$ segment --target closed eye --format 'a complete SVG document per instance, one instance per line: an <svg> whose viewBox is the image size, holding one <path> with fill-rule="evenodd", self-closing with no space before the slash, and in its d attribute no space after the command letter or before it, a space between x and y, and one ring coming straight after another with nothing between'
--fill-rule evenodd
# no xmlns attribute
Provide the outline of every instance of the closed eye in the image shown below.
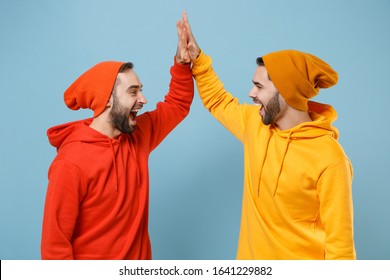
<svg viewBox="0 0 390 280"><path fill-rule="evenodd" d="M134 96L138 94L138 92L142 92L143 88L142 84L141 86L137 85L133 85L129 87L127 91L132 95Z"/></svg>
<svg viewBox="0 0 390 280"><path fill-rule="evenodd" d="M261 89L262 88L264 87L261 83L253 81L252 82L256 87Z"/></svg>

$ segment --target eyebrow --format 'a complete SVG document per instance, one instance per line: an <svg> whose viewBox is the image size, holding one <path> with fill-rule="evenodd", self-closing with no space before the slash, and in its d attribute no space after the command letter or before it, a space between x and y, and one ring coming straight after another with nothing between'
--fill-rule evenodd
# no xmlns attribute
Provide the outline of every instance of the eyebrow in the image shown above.
<svg viewBox="0 0 390 280"><path fill-rule="evenodd" d="M264 87L260 82L255 82L257 81L252 80L252 82L254 85Z"/></svg>
<svg viewBox="0 0 390 280"><path fill-rule="evenodd" d="M142 90L143 89L143 85L142 84L140 85L132 85L128 87L127 91L129 91L133 89L138 89Z"/></svg>

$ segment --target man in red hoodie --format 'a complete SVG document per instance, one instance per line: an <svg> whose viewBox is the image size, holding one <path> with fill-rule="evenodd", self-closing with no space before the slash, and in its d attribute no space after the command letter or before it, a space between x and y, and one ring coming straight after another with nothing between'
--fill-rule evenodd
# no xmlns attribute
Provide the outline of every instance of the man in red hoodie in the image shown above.
<svg viewBox="0 0 390 280"><path fill-rule="evenodd" d="M111 61L99 63L80 76L65 92L64 99L67 106L71 109L88 108L94 110L94 118L64 124L50 128L47 133L51 144L56 148L58 153L51 165L48 174L49 180L44 211L41 250L42 259L152 259L151 248L148 231L148 207L149 191L148 158L151 151L188 115L194 92L192 76L186 46L186 35L178 29L179 44L173 65L170 70L171 78L169 91L163 102L158 102L156 110L137 116L139 111L147 101L142 92L142 84L133 69L133 64Z"/></svg>

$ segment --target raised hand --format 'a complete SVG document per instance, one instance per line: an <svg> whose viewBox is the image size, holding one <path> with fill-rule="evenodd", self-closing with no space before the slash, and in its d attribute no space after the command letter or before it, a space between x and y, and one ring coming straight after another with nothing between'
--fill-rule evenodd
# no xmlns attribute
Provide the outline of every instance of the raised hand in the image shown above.
<svg viewBox="0 0 390 280"><path fill-rule="evenodd" d="M188 47L188 33L186 28L184 24L183 17L182 18L182 19L178 21L176 25L177 27L178 39L178 43L176 55L176 61L181 64L190 63L191 61L189 54Z"/></svg>
<svg viewBox="0 0 390 280"><path fill-rule="evenodd" d="M186 12L184 11L182 14L181 24L183 25L183 32L184 32L188 33L186 34L188 54L191 61L193 61L198 57L200 53L200 49L196 41L191 29Z"/></svg>

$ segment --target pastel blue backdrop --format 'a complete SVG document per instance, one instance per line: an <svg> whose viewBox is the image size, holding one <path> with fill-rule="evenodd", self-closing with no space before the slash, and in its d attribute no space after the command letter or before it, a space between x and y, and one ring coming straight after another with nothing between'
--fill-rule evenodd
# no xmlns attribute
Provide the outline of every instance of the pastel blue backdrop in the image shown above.
<svg viewBox="0 0 390 280"><path fill-rule="evenodd" d="M215 69L227 89L244 102L251 102L248 96L257 56L281 49L297 49L315 54L330 63L339 73L339 85L320 93L316 100L332 104L340 115L336 124L341 134L340 141L353 164L355 174L353 188L355 215L355 239L358 259L390 259L390 221L389 146L390 132L388 119L390 67L390 0L264 1L212 1L208 0L186 1L115 1L69 0L65 1L37 0L0 0L0 84L1 100L0 119L1 123L0 208L0 259L39 259L42 215L47 184L47 170L56 152L47 142L46 129L61 123L93 116L89 110L71 111L63 104L63 92L81 73L99 61L108 60L132 61L144 87L144 92L149 101L145 109L151 111L168 90L169 68L173 61L177 41L175 25L183 10L187 11L198 42L205 52L212 56ZM235 259L240 222L243 167L243 150L241 144L204 109L197 95L190 114L150 156L150 231L154 259Z"/></svg>

